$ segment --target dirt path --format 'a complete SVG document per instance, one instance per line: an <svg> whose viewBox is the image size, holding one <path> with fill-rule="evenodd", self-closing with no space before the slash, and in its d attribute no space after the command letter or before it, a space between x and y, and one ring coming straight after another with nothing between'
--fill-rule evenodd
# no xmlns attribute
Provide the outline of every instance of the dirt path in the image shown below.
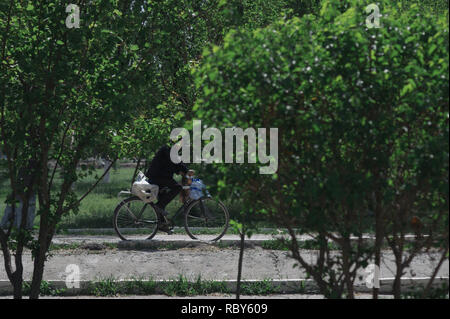
<svg viewBox="0 0 450 319"><path fill-rule="evenodd" d="M129 279L134 278L147 279L151 277L156 280L167 279L174 279L181 275L194 280L200 275L202 279L213 280L220 280L235 279L236 275L239 250L231 248L220 248L212 246L203 246L192 248L182 248L174 250L130 251L111 249L95 252L78 249L70 251L54 251L52 256L46 264L44 276L44 280L64 280L66 276L66 267L70 264L77 264L80 270L82 280L104 279L110 277L118 279ZM295 261L288 256L289 252L274 250L266 250L259 247L251 249L246 249L244 256L243 279L294 279L305 278L305 273L297 267L293 268ZM429 276L438 259L432 260L433 255L423 255L417 256L405 277L425 277ZM394 265L391 252L384 252L381 270L381 278L393 277ZM31 278L32 264L31 255L27 252L24 257L25 278ZM449 266L448 259L442 266L438 276L449 276ZM0 280L7 280L3 263L0 263ZM303 251L304 257L312 261L315 257L312 251ZM361 275L364 279L366 275L362 270Z"/></svg>

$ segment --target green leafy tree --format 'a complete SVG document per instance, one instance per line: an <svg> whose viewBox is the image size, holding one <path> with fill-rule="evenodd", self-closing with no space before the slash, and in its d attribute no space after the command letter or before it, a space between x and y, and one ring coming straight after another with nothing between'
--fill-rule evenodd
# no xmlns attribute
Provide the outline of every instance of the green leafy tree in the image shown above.
<svg viewBox="0 0 450 319"><path fill-rule="evenodd" d="M444 15L439 19L412 6L405 12L389 1L382 2L382 28L367 29L366 22L365 2L324 1L319 16L305 15L300 19L284 20L262 29L248 31L240 30L228 33L222 47L215 47L208 52L196 75L197 87L202 90L194 109L198 117L213 127L277 127L279 131L279 167L277 173L269 176L259 175L257 164L222 165L223 178L221 184L226 189L235 188L249 214L260 213L289 230L292 238L290 245L293 256L317 283L326 297L354 297L353 286L362 269L375 257L375 264L380 265L382 243L394 226L396 236L402 238L408 229L399 219L418 211L429 221L416 238L411 260L424 244L420 238L425 234L445 234L445 217L448 213L448 178L444 176L448 169L448 25ZM320 250L313 263L306 260L300 251L295 229L313 236ZM376 231L375 247L370 247L363 239L364 231ZM330 251L329 240L338 245L340 251ZM407 265L398 252L407 248L400 246L394 254Z"/></svg>
<svg viewBox="0 0 450 319"><path fill-rule="evenodd" d="M208 15L208 3L201 1L186 1L181 4L177 1L71 1L80 7L80 28L69 28L64 24L69 13L65 12L67 1L4 1L0 3L0 27L2 31L0 51L0 148L7 157L7 170L11 191L9 202L15 209L18 197L25 203L34 191L38 193L40 222L36 241L23 224L18 228L0 229L0 239L7 275L14 287L14 296L19 299L22 295L23 270L22 255L24 247L32 248L34 267L30 298L37 298L49 246L61 217L71 211L76 211L79 204L97 184L101 178L79 199L72 190L72 185L91 171L77 170L80 161L96 154L100 154L114 163L115 159L133 154L141 156L162 139L175 120L187 115L193 100L189 68L191 62L198 59L204 45L218 31L211 28L213 15ZM17 179L19 170L26 170L30 178L29 184ZM26 203L21 211L22 221L26 221L27 207ZM61 174L61 182L55 180ZM205 16L199 18L199 11ZM144 151L138 152L140 146Z"/></svg>

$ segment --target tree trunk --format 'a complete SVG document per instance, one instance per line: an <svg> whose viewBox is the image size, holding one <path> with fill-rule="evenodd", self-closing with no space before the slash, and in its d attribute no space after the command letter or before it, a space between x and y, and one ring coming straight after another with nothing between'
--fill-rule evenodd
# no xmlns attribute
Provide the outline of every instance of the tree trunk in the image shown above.
<svg viewBox="0 0 450 319"><path fill-rule="evenodd" d="M240 234L240 250L238 264L238 271L237 282L236 295L236 299L240 299L241 281L242 270L243 256L244 252L245 236L245 232L242 231Z"/></svg>
<svg viewBox="0 0 450 319"><path fill-rule="evenodd" d="M48 228L49 230L48 221L48 216L49 212L47 211L42 213L38 243L39 245L34 261L34 266L31 287L30 295L30 299L39 299L40 288L43 276L45 257L47 251L48 245Z"/></svg>
<svg viewBox="0 0 450 319"><path fill-rule="evenodd" d="M384 236L384 226L381 205L381 197L377 192L375 195L375 245L374 249L375 261L375 265L381 269L381 250L383 242ZM373 299L378 299L379 291L378 285L375 285L373 289Z"/></svg>
<svg viewBox="0 0 450 319"><path fill-rule="evenodd" d="M380 264L381 266L381 243L378 239L379 237L379 233L377 230L376 234L375 247L375 265L381 269ZM378 299L379 292L379 288L377 288L378 286L374 283L375 284L373 290L373 299Z"/></svg>
<svg viewBox="0 0 450 319"><path fill-rule="evenodd" d="M397 262L396 268L397 268L392 290L395 299L401 299L401 280L403 273L403 268L401 264L402 263Z"/></svg>
<svg viewBox="0 0 450 319"><path fill-rule="evenodd" d="M22 236L19 236L18 245L17 249L15 253L15 271L13 274L13 289L14 299L22 299L22 298L23 291L22 293L23 286L22 288L23 280L23 268L22 257L23 243L23 239L19 238ZM24 231L23 229L20 231Z"/></svg>
<svg viewBox="0 0 450 319"><path fill-rule="evenodd" d="M43 276L44 268L45 256L45 252L41 253L41 248L37 256L35 258L34 263L33 276L31 286L30 295L30 299L38 299L39 297L40 292L40 288Z"/></svg>
<svg viewBox="0 0 450 319"><path fill-rule="evenodd" d="M24 271L19 271L19 272L16 270L13 275L13 279L12 283L13 287L13 295L14 299L22 299L23 295L23 283L22 272Z"/></svg>
<svg viewBox="0 0 450 319"><path fill-rule="evenodd" d="M25 245L25 239L24 232L26 232L25 227L27 223L28 216L28 212L30 196L29 191L26 195L21 197L22 202L21 221L19 227L19 233L17 241L17 246L15 254L15 271L13 277L14 278L13 282L14 298L17 299L22 299L23 293L23 262L22 262L24 243ZM15 222L16 216L15 216L12 222Z"/></svg>
<svg viewBox="0 0 450 319"><path fill-rule="evenodd" d="M343 263L343 267L342 271L344 272L345 284L347 288L347 299L354 299L354 293L353 280L351 279L350 262L351 246L349 237L348 237L344 239L343 240L342 250Z"/></svg>
<svg viewBox="0 0 450 319"><path fill-rule="evenodd" d="M428 298L432 285L436 277L438 272L446 258L448 251L448 245L443 252L439 261L438 264L434 270L432 275L429 281L426 286L422 295L422 299L424 299Z"/></svg>

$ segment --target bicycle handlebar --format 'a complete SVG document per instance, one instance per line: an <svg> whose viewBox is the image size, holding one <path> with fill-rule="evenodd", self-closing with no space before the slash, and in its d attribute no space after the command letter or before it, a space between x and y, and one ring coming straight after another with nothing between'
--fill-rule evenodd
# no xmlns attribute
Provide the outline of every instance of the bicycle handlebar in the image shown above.
<svg viewBox="0 0 450 319"><path fill-rule="evenodd" d="M130 195L131 193L131 191L120 191L117 196L119 199L120 197L120 196L125 194L126 195Z"/></svg>

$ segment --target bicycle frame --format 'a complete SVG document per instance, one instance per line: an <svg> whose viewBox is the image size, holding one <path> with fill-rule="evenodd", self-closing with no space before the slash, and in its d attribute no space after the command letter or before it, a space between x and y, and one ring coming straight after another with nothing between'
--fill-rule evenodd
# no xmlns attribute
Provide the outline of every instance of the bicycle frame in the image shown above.
<svg viewBox="0 0 450 319"><path fill-rule="evenodd" d="M185 213L187 208L192 202L196 201L200 201L200 208L202 213L205 217L207 220L207 217L205 213L205 208L202 199L207 198L210 196L205 196L201 198L193 201L184 201L182 206L178 209L172 217L170 217L170 220L172 220L179 216L182 212ZM140 217L147 206L147 205L151 205L154 210L156 211L154 203L146 203L142 208L138 218L128 209L129 212L135 220L140 220ZM118 197L119 199L121 195L129 195L133 194L129 191L122 191L118 193ZM142 221L141 219L141 222L152 224L156 223L158 222L152 221ZM190 186L185 185L184 184L183 189L190 189Z"/></svg>
<svg viewBox="0 0 450 319"><path fill-rule="evenodd" d="M183 204L172 217L172 218L176 218L177 216L181 214L181 212L185 211L185 210L190 202L183 202ZM125 195L131 195L133 194L129 191L120 191L117 196L120 198L120 196ZM153 209L156 210L154 206L156 205L153 203L146 203L141 210L140 216L147 206L148 205L152 206ZM133 217L137 219L135 215L131 212L129 210L129 212ZM147 222L150 224L155 223L153 222Z"/></svg>
<svg viewBox="0 0 450 319"><path fill-rule="evenodd" d="M171 221L178 217L181 213L186 213L186 209L188 208L190 204L196 201L200 201L200 208L202 213L205 217L207 220L207 217L205 213L205 208L203 202L203 198L209 198L205 196L194 201L192 201L184 202L182 206L169 218L166 219L169 219ZM151 205L153 208L154 209L155 204L151 203L148 205ZM156 222L147 222L150 224L154 224ZM148 204L144 206L145 207L141 210L143 211Z"/></svg>
<svg viewBox="0 0 450 319"><path fill-rule="evenodd" d="M205 198L209 198L205 196L197 200L183 202L183 204L173 215L170 219L174 219L180 215L182 213L186 213L186 210L189 205L195 201L200 201L201 209L201 210L204 215L204 208L203 201L201 201ZM150 204L154 209L155 204L151 203Z"/></svg>
<svg viewBox="0 0 450 319"><path fill-rule="evenodd" d="M183 197L182 204L170 217L164 218L166 220L155 219L151 211L151 216L145 217L148 213L149 206L155 211L156 203L145 203L135 196L130 196L119 203L114 212L114 226L117 233L121 239L126 240L131 239L122 235L122 226L118 225L118 220L120 213L120 209L125 209L125 219L127 220L123 229L126 230L129 225L131 229L146 227L150 227L154 231L145 239L152 239L160 229L160 223L166 222L169 228L164 228L168 234L172 234L174 229L176 219L183 213L184 226L188 235L193 239L199 239L195 232L197 231L196 221L189 222L188 220L195 219L199 219L201 226L203 222L213 221L217 218L211 213L209 205L207 201L211 200L216 201L208 194L198 199L193 199L187 196ZM215 230L221 230L220 234L214 241L220 239L225 233L228 226L229 215L225 206L219 200L220 211L225 213L225 223L218 228L218 225L204 225ZM123 191L118 195L132 195L129 191ZM137 206L133 205L137 202Z"/></svg>
<svg viewBox="0 0 450 319"><path fill-rule="evenodd" d="M178 216L183 212L185 212L185 210L187 207L186 203L183 203L183 204L176 212L171 218L172 219L176 218ZM154 208L155 204L151 203L150 204L154 209L156 208Z"/></svg>

